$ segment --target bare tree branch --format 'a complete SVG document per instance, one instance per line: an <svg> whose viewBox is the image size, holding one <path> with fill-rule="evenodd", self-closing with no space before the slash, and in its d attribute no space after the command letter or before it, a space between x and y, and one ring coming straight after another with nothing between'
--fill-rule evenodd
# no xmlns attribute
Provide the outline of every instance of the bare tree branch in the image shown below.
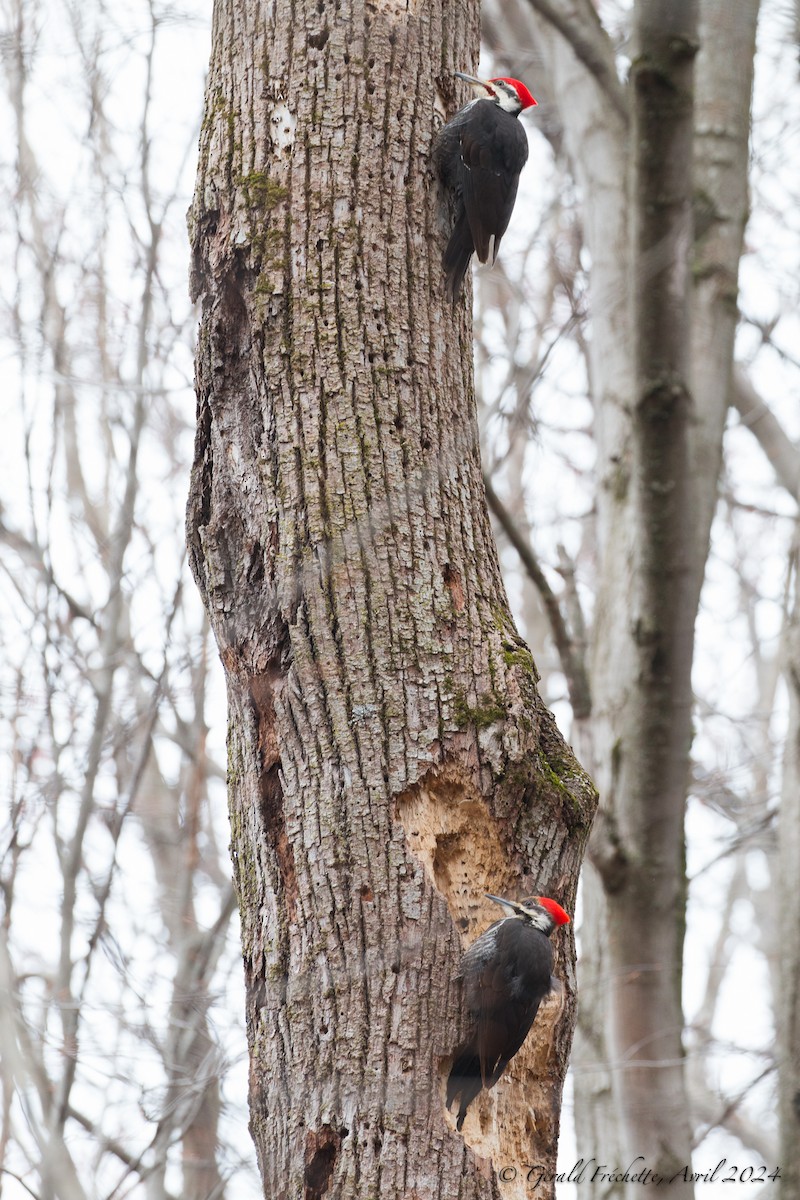
<svg viewBox="0 0 800 1200"><path fill-rule="evenodd" d="M689 1090L692 1107L696 1119L707 1126L695 1143L699 1144L713 1128L721 1128L735 1137L745 1146L754 1151L767 1163L776 1163L778 1159L778 1148L776 1140L764 1127L763 1123L749 1120L740 1110L740 1105L755 1085L774 1072L775 1068L773 1063L759 1073L743 1091L732 1100L719 1096L708 1087L700 1071L689 1071Z"/></svg>
<svg viewBox="0 0 800 1200"><path fill-rule="evenodd" d="M576 720L585 719L591 712L591 698L590 687L585 665L579 656L574 642L568 630L558 597L553 591L530 545L520 534L515 522L496 493L489 478L484 475L484 483L489 506L518 555L529 577L539 592L548 615L552 634L567 682L572 709Z"/></svg>
<svg viewBox="0 0 800 1200"><path fill-rule="evenodd" d="M576 56L591 73L619 116L627 124L631 117L625 92L619 81L614 65L613 50L599 22L591 32L585 27L579 28L576 20L569 20L548 0L527 0L528 4L551 24L568 43Z"/></svg>
<svg viewBox="0 0 800 1200"><path fill-rule="evenodd" d="M117 1139L108 1136L96 1122L92 1120L85 1114L71 1105L68 1112L69 1117L78 1124L95 1139L98 1149L110 1153L133 1172L143 1179L149 1174L148 1170L142 1167L141 1156L132 1155ZM164 1200L178 1200L172 1193L164 1193Z"/></svg>
<svg viewBox="0 0 800 1200"><path fill-rule="evenodd" d="M45 1200L111 1191L168 1199L165 1155L182 1159L184 1200L225 1196L228 1149L220 1140L220 1072L228 1063L220 1047L218 993L231 949L233 895L224 835L209 804L206 702L207 636L198 604L183 595L181 442L186 438L193 317L184 293L181 257L168 252L174 214L185 199L187 157L195 153L196 136L169 147L170 167L164 175L159 55L155 51L162 19L150 0L134 0L145 35L132 37L101 1L59 3L46 30L27 0L11 0L7 82L0 95L16 135L17 173L7 172L1 183L15 226L0 235L16 270L2 281L3 348L20 375L18 424L25 483L12 482L0 524L3 596L2 716L16 705L3 746L12 750L12 808L0 821L3 850L0 877L8 988L4 989L0 1170L17 1174ZM63 38L72 93L62 132L80 165L74 186L50 161L37 103L54 36ZM170 820L169 879L159 873L146 898L139 873L152 871L151 808L139 799L153 783L162 812L159 832ZM31 895L19 884L30 861L55 928L41 938L24 909ZM123 106L108 120L119 77L142 68L143 91L125 89ZM199 896L218 913L213 930L204 930L194 911ZM58 125L58 92L46 89L54 124ZM169 1105L169 1137L153 1138ZM158 513L146 487L158 475ZM87 121L73 120L81 102ZM181 124L189 136L196 114Z"/></svg>
<svg viewBox="0 0 800 1200"><path fill-rule="evenodd" d="M742 424L752 432L775 471L778 481L795 500L800 496L800 449L792 442L775 416L743 370L739 367L734 373L732 392L732 402L740 416Z"/></svg>

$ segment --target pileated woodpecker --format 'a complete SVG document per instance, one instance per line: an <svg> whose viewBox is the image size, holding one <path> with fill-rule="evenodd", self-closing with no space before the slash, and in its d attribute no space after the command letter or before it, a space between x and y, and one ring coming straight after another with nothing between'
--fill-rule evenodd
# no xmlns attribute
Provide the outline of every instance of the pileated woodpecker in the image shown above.
<svg viewBox="0 0 800 1200"><path fill-rule="evenodd" d="M517 902L486 894L503 907L508 914L490 926L464 954L459 973L463 979L466 1005L471 1021L468 1037L455 1051L447 1086L447 1108L460 1099L456 1127L461 1130L468 1106L482 1089L494 1086L510 1061L522 1045L534 1021L541 1001L551 991L553 956L550 935L556 927L569 922L570 918L557 902L547 897L535 897Z"/></svg>
<svg viewBox="0 0 800 1200"><path fill-rule="evenodd" d="M501 77L483 81L457 71L456 76L470 83L481 94L457 112L438 134L433 151L434 163L444 185L453 193L455 204L455 222L443 259L447 292L452 302L456 302L473 250L481 262L495 261L501 240L508 225L516 198L519 176L528 156L527 137L517 118L521 112L537 103L525 85L518 80Z"/></svg>

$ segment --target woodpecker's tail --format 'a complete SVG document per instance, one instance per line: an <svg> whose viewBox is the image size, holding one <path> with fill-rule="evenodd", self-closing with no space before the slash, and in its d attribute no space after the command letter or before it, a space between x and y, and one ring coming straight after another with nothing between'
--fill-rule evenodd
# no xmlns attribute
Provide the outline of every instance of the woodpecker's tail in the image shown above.
<svg viewBox="0 0 800 1200"><path fill-rule="evenodd" d="M443 266L446 278L446 292L452 303L456 302L460 294L464 278L474 249L473 240L466 214L463 209L457 219L443 256Z"/></svg>
<svg viewBox="0 0 800 1200"><path fill-rule="evenodd" d="M460 1131L469 1105L481 1091L483 1082L480 1059L474 1047L468 1043L457 1050L448 1079L446 1096L448 1109L450 1109L455 1100L459 1098L459 1109L455 1127Z"/></svg>

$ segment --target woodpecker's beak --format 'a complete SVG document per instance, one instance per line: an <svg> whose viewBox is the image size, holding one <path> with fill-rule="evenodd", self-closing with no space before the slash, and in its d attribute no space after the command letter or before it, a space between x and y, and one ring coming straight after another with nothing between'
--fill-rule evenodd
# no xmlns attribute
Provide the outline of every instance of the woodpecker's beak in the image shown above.
<svg viewBox="0 0 800 1200"><path fill-rule="evenodd" d="M454 72L455 77L461 79L470 84L473 89L482 91L483 94L493 98L496 94L495 90L491 85L491 83L461 72Z"/></svg>
<svg viewBox="0 0 800 1200"><path fill-rule="evenodd" d="M505 908L509 909L513 912L518 912L518 906L515 902L490 894L486 893L484 897L490 899Z"/></svg>

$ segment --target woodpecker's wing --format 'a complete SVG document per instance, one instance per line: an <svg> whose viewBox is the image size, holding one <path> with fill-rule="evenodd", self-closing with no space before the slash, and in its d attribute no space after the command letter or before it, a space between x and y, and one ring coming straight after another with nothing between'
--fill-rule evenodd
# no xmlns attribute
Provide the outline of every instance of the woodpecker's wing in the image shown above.
<svg viewBox="0 0 800 1200"><path fill-rule="evenodd" d="M459 125L461 155L458 181L476 253L480 261L495 260L501 239L506 230L515 204L519 175L528 157L528 144L525 132L517 117L506 113L491 100L479 100L471 107L464 122Z"/></svg>
<svg viewBox="0 0 800 1200"><path fill-rule="evenodd" d="M447 294L453 303L458 299L474 248L472 236L464 206L462 191L464 169L461 157L461 136L463 128L469 121L473 109L479 101L473 100L458 112L439 130L433 146L433 163L439 177L452 198L452 208L453 226L443 258Z"/></svg>
<svg viewBox="0 0 800 1200"><path fill-rule="evenodd" d="M436 171L446 188L458 193L461 186L461 170L460 166L461 144L461 134L463 126L469 122L471 113L478 101L474 99L457 112L438 132L433 143L432 154L433 163Z"/></svg>
<svg viewBox="0 0 800 1200"><path fill-rule="evenodd" d="M490 1087L495 1084L510 1060L519 1050L533 1023L541 1001L550 991L553 956L551 943L546 935L515 918L507 918L492 926L468 951L462 964L467 1005L475 1023L472 1044L479 1060L483 1087ZM487 944L481 947L485 937Z"/></svg>

